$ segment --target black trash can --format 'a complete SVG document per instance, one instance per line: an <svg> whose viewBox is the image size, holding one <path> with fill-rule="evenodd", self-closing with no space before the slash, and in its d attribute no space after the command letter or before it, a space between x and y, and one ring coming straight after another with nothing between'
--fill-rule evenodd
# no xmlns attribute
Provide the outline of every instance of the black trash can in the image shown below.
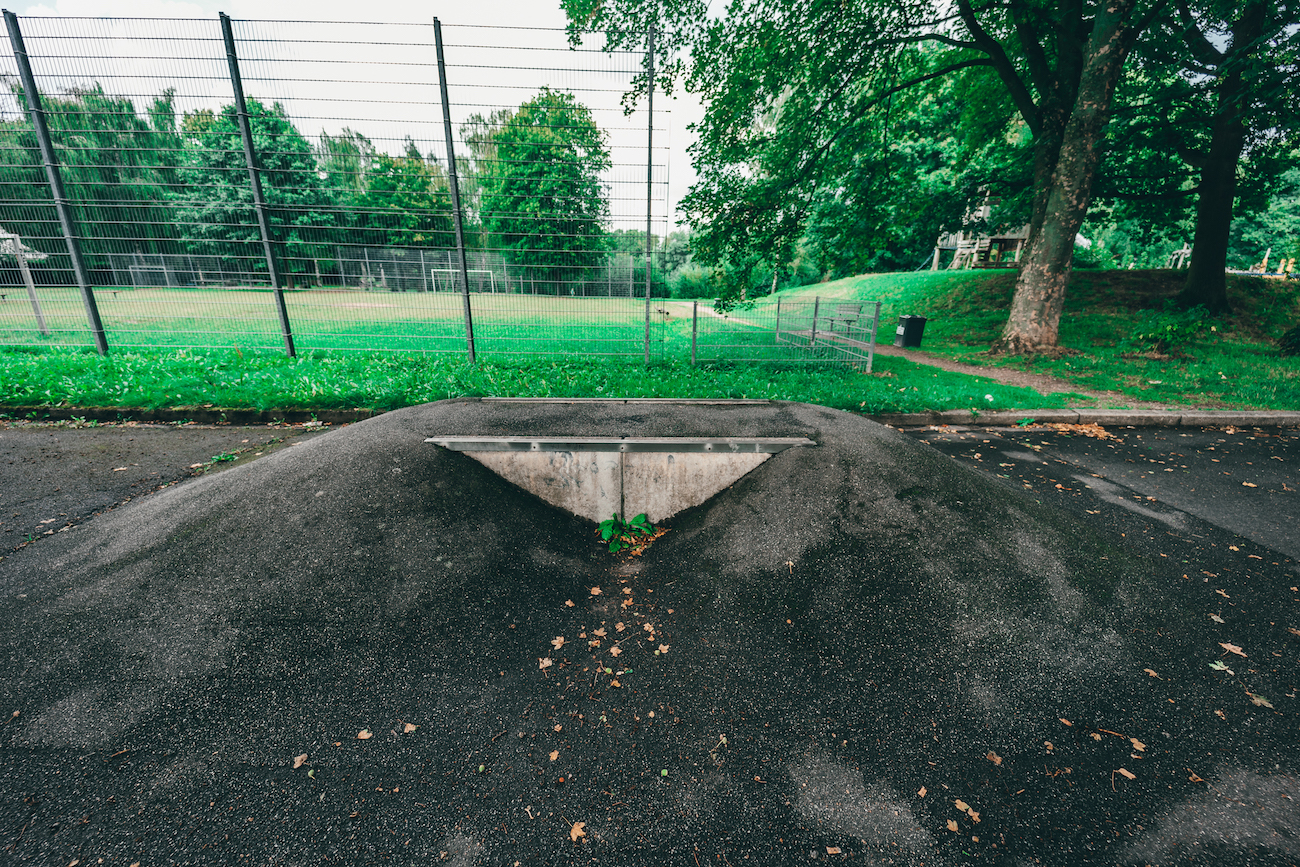
<svg viewBox="0 0 1300 867"><path fill-rule="evenodd" d="M894 346L905 348L920 348L924 328L927 320L924 316L910 315L904 315L899 317Z"/></svg>

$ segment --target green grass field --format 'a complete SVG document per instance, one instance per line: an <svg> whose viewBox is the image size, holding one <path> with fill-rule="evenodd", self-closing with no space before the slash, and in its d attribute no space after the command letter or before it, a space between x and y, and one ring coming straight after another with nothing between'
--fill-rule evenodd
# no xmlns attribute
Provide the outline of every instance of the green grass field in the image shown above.
<svg viewBox="0 0 1300 867"><path fill-rule="evenodd" d="M1300 409L1300 359L1280 357L1274 340L1300 317L1295 284L1245 278L1230 281L1236 311L1179 354L1163 357L1140 352L1131 335L1177 291L1179 275L1169 272L1076 272L1060 333L1068 353L1058 358L1005 358L986 354L1005 320L1015 275L1005 271L870 275L784 291L722 316L707 302L656 299L652 302L651 365L642 364L645 342L644 300L596 298L580 299L499 294L473 295L478 366L465 362L462 297L449 293L294 291L285 293L300 357L286 358L270 292L245 290L99 290L100 306L112 350L106 358L93 353L76 290L41 294L51 337L40 336L24 292L0 303L0 406L217 407L267 409L393 408L440 398L469 395L560 397L758 397L804 401L859 411L1035 409L1087 403L1078 395L1043 395L979 377L945 373L896 358L877 357L872 376L830 340L807 348L807 327L814 298L824 309L843 302L882 302L881 339L889 343L899 314L927 316L923 351L979 365L1024 367L1062 377L1084 388L1114 390L1139 398L1189 406ZM690 366L692 331L699 365Z"/></svg>

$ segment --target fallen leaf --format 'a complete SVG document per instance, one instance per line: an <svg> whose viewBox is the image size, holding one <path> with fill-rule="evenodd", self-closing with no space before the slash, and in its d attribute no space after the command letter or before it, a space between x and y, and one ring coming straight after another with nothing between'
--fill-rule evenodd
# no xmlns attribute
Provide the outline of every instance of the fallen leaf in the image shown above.
<svg viewBox="0 0 1300 867"><path fill-rule="evenodd" d="M203 466L203 464L201 463L197 463L189 465L189 468L198 468Z"/></svg>
<svg viewBox="0 0 1300 867"><path fill-rule="evenodd" d="M629 588L624 587L622 592L627 595L630 595L633 591Z"/></svg>
<svg viewBox="0 0 1300 867"><path fill-rule="evenodd" d="M986 757L989 760L993 762L996 766L1000 766L1002 762L1002 758L993 751L989 751Z"/></svg>
<svg viewBox="0 0 1300 867"><path fill-rule="evenodd" d="M646 622L648 623L643 624L643 630L646 631L653 632L654 628L652 623Z"/></svg>
<svg viewBox="0 0 1300 867"><path fill-rule="evenodd" d="M1229 643L1219 642L1220 646L1230 652L1245 658L1246 656L1241 647Z"/></svg>
<svg viewBox="0 0 1300 867"><path fill-rule="evenodd" d="M1146 745L1135 738L1130 738L1131 743L1134 749L1140 752L1144 751L1146 749Z"/></svg>
<svg viewBox="0 0 1300 867"><path fill-rule="evenodd" d="M960 799L956 799L954 803L956 807L959 811L965 812L969 811L970 807L967 803Z"/></svg>
<svg viewBox="0 0 1300 867"><path fill-rule="evenodd" d="M1226 722L1226 716L1224 712L1220 709L1214 711L1215 715L1222 719Z"/></svg>
<svg viewBox="0 0 1300 867"><path fill-rule="evenodd" d="M610 655L616 657L622 653L621 649L616 645L610 648Z"/></svg>
<svg viewBox="0 0 1300 867"><path fill-rule="evenodd" d="M566 607L575 607L575 603L571 600L566 600L565 603Z"/></svg>
<svg viewBox="0 0 1300 867"><path fill-rule="evenodd" d="M559 751L554 749L549 755L550 761L556 761L559 756Z"/></svg>
<svg viewBox="0 0 1300 867"><path fill-rule="evenodd" d="M626 608L630 607L633 603L633 599L629 597L629 598L623 600L621 607Z"/></svg>
<svg viewBox="0 0 1300 867"><path fill-rule="evenodd" d="M923 798L927 795L927 790L925 786L922 786L917 793L919 797Z"/></svg>
<svg viewBox="0 0 1300 867"><path fill-rule="evenodd" d="M1293 627L1288 627L1288 632L1289 632L1295 635L1300 636L1300 630Z"/></svg>
<svg viewBox="0 0 1300 867"><path fill-rule="evenodd" d="M374 736L371 731L367 729L363 729L358 733L357 738L363 740L369 739Z"/></svg>
<svg viewBox="0 0 1300 867"><path fill-rule="evenodd" d="M1222 624L1226 622L1220 617L1216 614L1212 613L1208 615L1211 620L1217 623Z"/></svg>
<svg viewBox="0 0 1300 867"><path fill-rule="evenodd" d="M563 726L560 724L556 724L553 728L554 732L559 732L562 730Z"/></svg>
<svg viewBox="0 0 1300 867"><path fill-rule="evenodd" d="M404 724L403 733L410 733L415 731L419 726L408 722Z"/></svg>
<svg viewBox="0 0 1300 867"><path fill-rule="evenodd" d="M1092 738L1097 741L1101 741L1103 739L1099 733L1094 732L1090 734Z"/></svg>
<svg viewBox="0 0 1300 867"><path fill-rule="evenodd" d="M1274 707L1269 700L1261 695L1254 694L1247 691L1247 694L1250 698L1253 704L1257 706L1262 706L1271 709Z"/></svg>
<svg viewBox="0 0 1300 867"><path fill-rule="evenodd" d="M1159 677L1156 671L1149 668L1145 668L1144 672L1148 674L1150 677L1157 678Z"/></svg>
<svg viewBox="0 0 1300 867"><path fill-rule="evenodd" d="M1248 482L1242 482L1243 487L1244 486L1251 487L1253 488L1258 487L1256 484Z"/></svg>
<svg viewBox="0 0 1300 867"><path fill-rule="evenodd" d="M617 680L616 679L611 681L611 686L618 688L621 688L621 683Z"/></svg>
<svg viewBox="0 0 1300 867"><path fill-rule="evenodd" d="M553 665L553 660L548 657L546 658L539 658L539 669L543 670Z"/></svg>
<svg viewBox="0 0 1300 867"><path fill-rule="evenodd" d="M1120 766L1117 770L1118 773L1127 779L1132 780L1136 778L1136 775L1124 768Z"/></svg>
<svg viewBox="0 0 1300 867"><path fill-rule="evenodd" d="M309 755L306 752L295 757L293 761L293 768L296 769L300 768L306 761Z"/></svg>
<svg viewBox="0 0 1300 867"><path fill-rule="evenodd" d="M669 650L669 646L665 644L659 644L657 652L661 654L666 654Z"/></svg>
<svg viewBox="0 0 1300 867"><path fill-rule="evenodd" d="M1230 550L1234 552L1240 551L1239 550L1238 546L1232 545L1230 546L1229 547L1229 551Z"/></svg>
<svg viewBox="0 0 1300 867"><path fill-rule="evenodd" d="M562 636L557 636L550 642L556 650L561 649L566 639Z"/></svg>
<svg viewBox="0 0 1300 867"><path fill-rule="evenodd" d="M608 631L603 627L593 630L593 634L599 637L605 637Z"/></svg>
<svg viewBox="0 0 1300 867"><path fill-rule="evenodd" d="M601 588L599 586L590 588L590 595L596 596L601 594Z"/></svg>
<svg viewBox="0 0 1300 867"><path fill-rule="evenodd" d="M622 621L615 624L615 628L617 632L621 632L625 630L625 625Z"/></svg>
<svg viewBox="0 0 1300 867"><path fill-rule="evenodd" d="M1189 777L1189 781L1194 782L1205 782L1205 780L1197 775L1194 771L1188 770L1190 775Z"/></svg>
<svg viewBox="0 0 1300 867"><path fill-rule="evenodd" d="M958 832L958 826L956 820L949 819L946 824L949 831L954 832Z"/></svg>
<svg viewBox="0 0 1300 867"><path fill-rule="evenodd" d="M1230 675L1234 673L1227 665L1220 660L1216 660L1208 664L1211 669L1218 671L1225 671Z"/></svg>
<svg viewBox="0 0 1300 867"><path fill-rule="evenodd" d="M978 824L980 821L980 814L976 811L972 810L968 810L967 813L968 817L974 822Z"/></svg>
<svg viewBox="0 0 1300 867"><path fill-rule="evenodd" d="M841 854L841 850L839 847L828 846L826 849L827 855L837 855Z"/></svg>
<svg viewBox="0 0 1300 867"><path fill-rule="evenodd" d="M1054 745L1049 741L1044 741L1044 745L1046 749L1050 752L1054 749Z"/></svg>
<svg viewBox="0 0 1300 867"><path fill-rule="evenodd" d="M1067 719L1063 718L1059 718L1059 721L1066 725L1067 726L1072 726L1073 724L1072 722Z"/></svg>
<svg viewBox="0 0 1300 867"><path fill-rule="evenodd" d="M577 842L578 838L587 836L586 835L584 830L585 822L575 822L569 831L572 842Z"/></svg>

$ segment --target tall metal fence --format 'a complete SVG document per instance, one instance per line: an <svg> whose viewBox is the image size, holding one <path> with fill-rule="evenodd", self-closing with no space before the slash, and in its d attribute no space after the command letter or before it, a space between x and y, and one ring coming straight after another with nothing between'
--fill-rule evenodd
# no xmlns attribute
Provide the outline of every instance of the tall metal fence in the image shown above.
<svg viewBox="0 0 1300 867"><path fill-rule="evenodd" d="M478 27L426 25L337 22L19 17L5 12L8 39L0 58L0 346L177 347L369 349L468 353L578 353L653 358L692 351L692 358L787 358L815 361L855 359L862 341L847 337L802 342L759 316L700 316L698 305L667 300L657 259L668 232L666 111L654 107L654 37L641 52L604 52L594 36L572 48L563 31ZM682 313L692 307L690 333Z"/></svg>

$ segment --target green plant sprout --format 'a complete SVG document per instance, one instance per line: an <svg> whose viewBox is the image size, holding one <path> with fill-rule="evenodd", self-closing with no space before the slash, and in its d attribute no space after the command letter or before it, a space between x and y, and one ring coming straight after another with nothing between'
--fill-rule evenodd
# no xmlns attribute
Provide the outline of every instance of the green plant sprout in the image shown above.
<svg viewBox="0 0 1300 867"><path fill-rule="evenodd" d="M622 549L632 547L643 541L654 536L656 528L648 522L647 515L642 513L627 521L620 520L618 513L613 513L611 518L599 523L599 531L602 541L609 542L609 552L617 553Z"/></svg>

